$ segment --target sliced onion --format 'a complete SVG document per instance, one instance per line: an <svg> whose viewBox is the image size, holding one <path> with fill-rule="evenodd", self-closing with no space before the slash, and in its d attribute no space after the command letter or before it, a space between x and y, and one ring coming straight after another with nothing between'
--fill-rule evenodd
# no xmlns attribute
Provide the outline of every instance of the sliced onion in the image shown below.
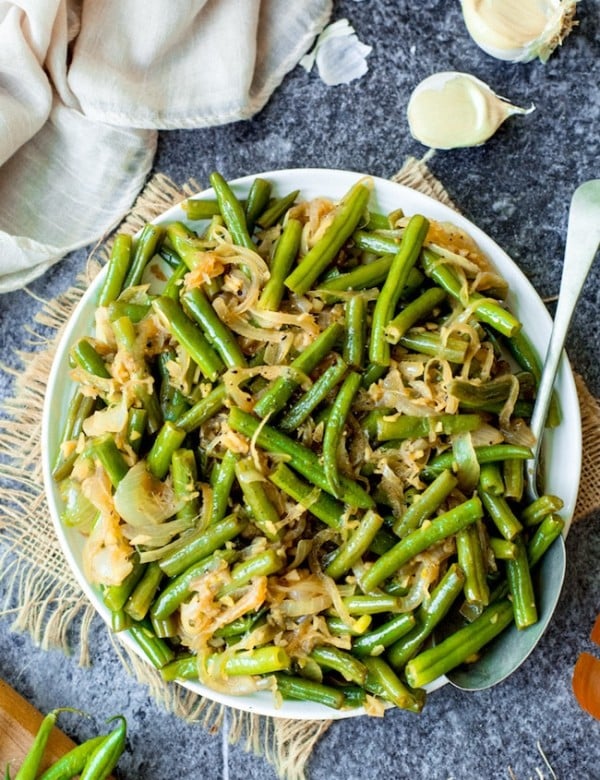
<svg viewBox="0 0 600 780"><path fill-rule="evenodd" d="M148 470L144 460L139 460L126 474L120 482L115 491L114 498L114 505L116 510L126 523L136 528L142 527L150 524L160 524L176 513L184 504L183 500L175 497L171 484L156 479Z"/></svg>

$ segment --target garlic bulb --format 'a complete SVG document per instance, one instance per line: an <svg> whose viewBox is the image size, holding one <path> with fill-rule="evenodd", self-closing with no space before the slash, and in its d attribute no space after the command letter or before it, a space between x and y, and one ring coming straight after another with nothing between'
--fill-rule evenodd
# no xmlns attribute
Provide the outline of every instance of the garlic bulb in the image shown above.
<svg viewBox="0 0 600 780"><path fill-rule="evenodd" d="M463 16L469 33L481 49L497 59L514 62L527 62L539 58L542 62L546 62L556 47L561 44L576 23L574 20L577 0L461 0Z"/></svg>
<svg viewBox="0 0 600 780"><path fill-rule="evenodd" d="M447 149L480 145L493 135L501 124L512 114L528 114L535 108L524 109L513 105L493 92L488 85L468 73L454 72L439 72L423 80L412 93L407 108L407 118L412 136L423 144L435 149Z"/></svg>

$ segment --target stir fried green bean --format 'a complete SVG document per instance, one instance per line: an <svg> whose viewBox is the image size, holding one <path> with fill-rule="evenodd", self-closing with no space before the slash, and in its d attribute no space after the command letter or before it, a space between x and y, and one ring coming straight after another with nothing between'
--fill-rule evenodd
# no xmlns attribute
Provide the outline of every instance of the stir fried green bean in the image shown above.
<svg viewBox="0 0 600 780"><path fill-rule="evenodd" d="M95 333L81 334L68 355L76 389L66 419L53 473L69 503L68 522L82 506L86 573L100 590L114 630L125 631L166 680L192 679L230 693L270 689L281 699L310 701L334 708L364 706L372 713L392 704L419 713L425 701L424 687L455 666L469 662L510 623L524 631L538 619L532 568L564 528L561 499L549 493L528 506L524 500L524 462L531 457L527 428L539 378L538 364L517 318L505 304L506 287L472 241L456 248L454 228L415 215L369 213L372 182L361 178L338 203L323 197L306 203L299 191L277 194L268 180L256 179L245 195L216 172L210 176L215 198L184 203L187 220L146 227L135 241L118 235L99 293ZM158 251L170 276L159 291L144 284L144 269ZM512 373L505 349L521 356L520 369ZM111 766L109 747L89 766ZM445 638L428 647L433 633Z"/></svg>

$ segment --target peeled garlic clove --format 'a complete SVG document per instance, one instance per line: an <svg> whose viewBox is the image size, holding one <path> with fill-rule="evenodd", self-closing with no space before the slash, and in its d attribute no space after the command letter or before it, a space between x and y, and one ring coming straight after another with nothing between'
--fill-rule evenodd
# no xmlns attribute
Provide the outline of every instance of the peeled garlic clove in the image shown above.
<svg viewBox="0 0 600 780"><path fill-rule="evenodd" d="M577 0L461 0L463 15L468 32L481 49L497 59L513 62L527 62L539 58L542 62L546 62L556 47L561 44L576 23L574 20Z"/></svg>
<svg viewBox="0 0 600 780"><path fill-rule="evenodd" d="M315 62L321 79L329 86L333 86L348 83L363 76L368 70L366 59L373 48L366 45L359 40L354 29L347 19L341 19L326 27L319 36L315 45L311 51L300 60L300 63L309 73Z"/></svg>
<svg viewBox="0 0 600 780"><path fill-rule="evenodd" d="M468 73L454 72L439 72L423 80L413 91L407 107L407 118L412 136L423 144L435 149L448 149L480 145L492 136L503 122L512 114L528 114L535 108L524 109L513 105L493 92L488 85Z"/></svg>

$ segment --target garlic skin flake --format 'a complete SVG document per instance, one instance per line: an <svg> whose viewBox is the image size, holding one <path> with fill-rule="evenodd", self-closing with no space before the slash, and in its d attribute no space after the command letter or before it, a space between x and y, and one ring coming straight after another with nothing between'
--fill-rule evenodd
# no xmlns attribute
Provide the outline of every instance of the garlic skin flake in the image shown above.
<svg viewBox="0 0 600 780"><path fill-rule="evenodd" d="M490 138L508 117L515 114L527 114L534 110L534 106L528 109L517 107L495 94L487 84L467 73L450 71L436 73L423 80L413 91L407 107L407 116L411 134L416 140L433 149L449 149L481 145Z"/></svg>
<svg viewBox="0 0 600 780"><path fill-rule="evenodd" d="M324 83L330 86L348 83L363 76L368 70L366 59L373 49L359 40L354 29L347 19L343 18L327 26L319 36L312 50L299 61L308 73L316 62L319 74Z"/></svg>
<svg viewBox="0 0 600 780"><path fill-rule="evenodd" d="M498 59L515 63L530 62L538 57L543 63L547 61L556 47L560 45L576 24L575 15L577 0L461 0L462 11L467 30L477 45L489 55Z"/></svg>

